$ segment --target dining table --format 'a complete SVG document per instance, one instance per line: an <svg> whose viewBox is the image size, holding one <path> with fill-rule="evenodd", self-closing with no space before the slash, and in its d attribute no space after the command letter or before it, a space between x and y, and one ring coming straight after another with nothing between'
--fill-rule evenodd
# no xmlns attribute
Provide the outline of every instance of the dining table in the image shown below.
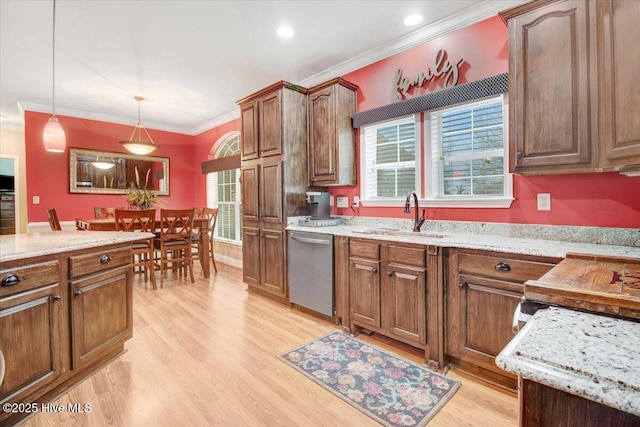
<svg viewBox="0 0 640 427"><path fill-rule="evenodd" d="M207 217L197 218L193 218L193 228L198 230L199 238L199 246L198 250L200 255L200 261L204 277L209 279L210 275L209 237L208 230L209 225ZM88 219L80 218L75 218L76 229L82 231L116 231L116 227L115 218ZM161 219L156 219L156 231L160 232L161 223Z"/></svg>

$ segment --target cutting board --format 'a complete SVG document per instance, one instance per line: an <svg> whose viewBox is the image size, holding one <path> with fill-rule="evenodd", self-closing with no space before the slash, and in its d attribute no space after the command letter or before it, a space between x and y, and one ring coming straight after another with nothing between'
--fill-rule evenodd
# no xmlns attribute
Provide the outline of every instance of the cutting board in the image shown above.
<svg viewBox="0 0 640 427"><path fill-rule="evenodd" d="M636 319L640 319L640 259L634 258L615 258L592 255L569 253L567 257L539 279L525 282L524 293L527 300L580 309Z"/></svg>

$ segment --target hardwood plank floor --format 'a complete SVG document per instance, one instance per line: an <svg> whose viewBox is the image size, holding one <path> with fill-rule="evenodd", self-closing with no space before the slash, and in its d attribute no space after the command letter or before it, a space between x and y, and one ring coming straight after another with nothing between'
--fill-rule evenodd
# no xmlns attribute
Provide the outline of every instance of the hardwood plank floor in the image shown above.
<svg viewBox="0 0 640 427"><path fill-rule="evenodd" d="M340 328L326 321L247 292L239 270L219 263L219 272L210 279L203 279L198 266L195 270L196 284L168 274L163 289L155 291L138 276L134 279L134 337L126 343L127 352L58 399L54 404L90 404L91 413L41 413L26 421L24 426L210 426L374 426L378 424L351 406L277 359L276 355ZM447 374L462 381L463 385L452 399L429 423L429 427L448 426L473 426L512 427L517 425L517 401L515 397L478 382L458 372L451 371ZM423 362L421 352L376 336L360 335L361 339L419 363Z"/></svg>

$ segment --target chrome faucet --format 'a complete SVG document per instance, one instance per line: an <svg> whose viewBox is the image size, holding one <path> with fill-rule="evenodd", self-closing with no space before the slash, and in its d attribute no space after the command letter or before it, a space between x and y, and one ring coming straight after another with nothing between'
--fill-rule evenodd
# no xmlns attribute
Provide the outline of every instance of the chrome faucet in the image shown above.
<svg viewBox="0 0 640 427"><path fill-rule="evenodd" d="M405 208L404 213L411 214L410 205L410 200L411 196L413 196L415 208L414 228L413 229L414 232L420 232L420 227L424 224L425 220L425 209L422 209L422 215L419 219L418 214L419 210L418 198L415 192L409 192L406 197Z"/></svg>

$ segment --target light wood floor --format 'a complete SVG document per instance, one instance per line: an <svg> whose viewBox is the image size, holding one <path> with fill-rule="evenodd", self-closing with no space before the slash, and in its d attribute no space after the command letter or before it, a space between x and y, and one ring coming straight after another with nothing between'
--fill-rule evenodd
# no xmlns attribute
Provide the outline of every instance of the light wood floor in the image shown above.
<svg viewBox="0 0 640 427"><path fill-rule="evenodd" d="M218 264L219 273L206 281L196 269L196 284L168 276L163 289L154 291L137 276L134 285L134 337L126 343L127 352L58 399L55 404L91 404L91 413L39 414L26 422L25 426L210 426L374 426L378 424L279 360L276 355L338 329L338 326L247 292L238 269ZM517 401L515 397L484 385L460 373L451 371L447 374L462 381L462 387L429 424L429 427L446 426L517 426ZM377 336L360 335L361 339L422 364L420 352L397 346Z"/></svg>

